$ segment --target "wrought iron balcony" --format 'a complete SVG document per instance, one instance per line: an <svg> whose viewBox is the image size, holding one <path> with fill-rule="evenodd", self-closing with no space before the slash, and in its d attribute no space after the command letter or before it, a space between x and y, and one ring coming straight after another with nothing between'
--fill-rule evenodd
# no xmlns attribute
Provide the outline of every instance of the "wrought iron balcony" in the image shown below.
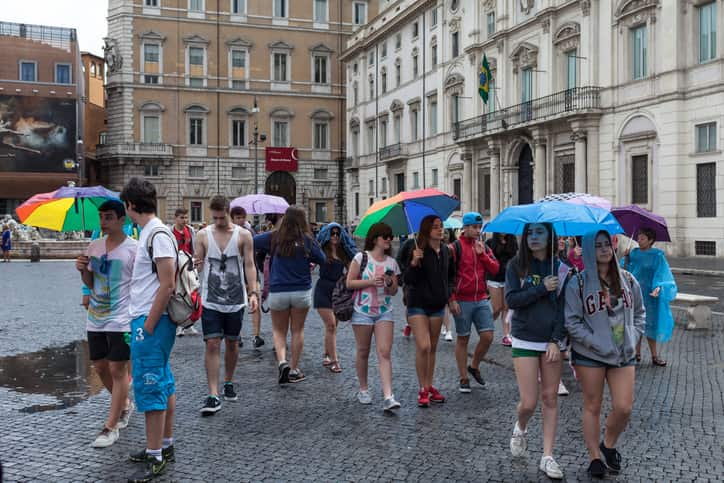
<svg viewBox="0 0 724 483"><path fill-rule="evenodd" d="M96 148L96 155L98 158L105 157L132 157L136 158L140 157L151 158L173 158L173 148L171 144L159 143L118 143L116 144L99 144Z"/></svg>
<svg viewBox="0 0 724 483"><path fill-rule="evenodd" d="M407 158L407 151L406 146L400 143L386 146L379 150L380 161L391 161L393 160Z"/></svg>
<svg viewBox="0 0 724 483"><path fill-rule="evenodd" d="M574 88L559 92L472 118L453 123L453 139L458 140L481 136L490 132L526 124L564 117L588 111L596 111L600 109L600 88L595 86L587 86Z"/></svg>

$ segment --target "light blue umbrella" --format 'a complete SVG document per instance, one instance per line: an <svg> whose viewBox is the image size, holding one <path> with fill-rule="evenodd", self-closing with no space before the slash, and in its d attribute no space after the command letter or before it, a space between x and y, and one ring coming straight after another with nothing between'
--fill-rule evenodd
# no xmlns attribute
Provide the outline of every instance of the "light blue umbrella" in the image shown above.
<svg viewBox="0 0 724 483"><path fill-rule="evenodd" d="M459 229L463 227L462 221L459 219L454 217L450 217L445 220L443 224L443 228L448 229Z"/></svg>
<svg viewBox="0 0 724 483"><path fill-rule="evenodd" d="M564 236L581 236L596 230L604 230L613 235L625 232L617 220L610 212L599 207L575 204L557 201L550 201L509 207L504 210L494 219L485 225L484 231L519 235L523 234L525 225L531 223L551 223L557 235Z"/></svg>

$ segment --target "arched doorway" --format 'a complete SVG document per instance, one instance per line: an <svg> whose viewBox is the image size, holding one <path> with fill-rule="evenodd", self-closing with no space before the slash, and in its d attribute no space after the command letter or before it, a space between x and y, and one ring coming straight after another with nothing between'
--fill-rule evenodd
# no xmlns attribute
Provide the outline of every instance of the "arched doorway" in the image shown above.
<svg viewBox="0 0 724 483"><path fill-rule="evenodd" d="M287 172L283 171L274 171L267 179L265 185L265 193L282 197L291 205L296 204L296 182L293 176Z"/></svg>
<svg viewBox="0 0 724 483"><path fill-rule="evenodd" d="M532 168L533 158L530 146L526 143L521 150L518 161L518 204L528 204L533 202L533 166Z"/></svg>

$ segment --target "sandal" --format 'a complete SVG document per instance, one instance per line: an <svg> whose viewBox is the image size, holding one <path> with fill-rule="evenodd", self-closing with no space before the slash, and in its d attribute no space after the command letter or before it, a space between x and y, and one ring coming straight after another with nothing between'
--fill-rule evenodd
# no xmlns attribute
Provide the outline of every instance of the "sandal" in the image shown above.
<svg viewBox="0 0 724 483"><path fill-rule="evenodd" d="M333 373L341 373L342 369L338 361L334 359L329 366L327 366L329 370Z"/></svg>
<svg viewBox="0 0 724 483"><path fill-rule="evenodd" d="M333 362L329 356L325 354L323 358L323 362L322 363L323 367L329 367Z"/></svg>
<svg viewBox="0 0 724 483"><path fill-rule="evenodd" d="M664 360L657 357L653 357L655 358L652 358L652 364L656 366L664 367L667 365L667 361Z"/></svg>
<svg viewBox="0 0 724 483"><path fill-rule="evenodd" d="M640 353L639 353L637 354L636 354L635 358L636 362L641 362L642 358Z"/></svg>

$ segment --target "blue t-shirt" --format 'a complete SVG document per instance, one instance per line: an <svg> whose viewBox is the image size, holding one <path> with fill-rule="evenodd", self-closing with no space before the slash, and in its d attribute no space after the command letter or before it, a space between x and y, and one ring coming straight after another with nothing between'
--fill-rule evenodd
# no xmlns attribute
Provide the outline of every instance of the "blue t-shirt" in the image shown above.
<svg viewBox="0 0 724 483"><path fill-rule="evenodd" d="M271 255L269 289L271 293L284 292L302 291L311 289L311 276L310 263L315 263L321 265L326 262L326 256L314 239L305 237L303 248L301 245L297 246L294 256L288 257L282 256L277 253L271 253L271 239L273 232L267 232L254 237L254 249L263 253Z"/></svg>
<svg viewBox="0 0 724 483"><path fill-rule="evenodd" d="M2 232L2 250L7 251L11 249L11 233L9 229Z"/></svg>

